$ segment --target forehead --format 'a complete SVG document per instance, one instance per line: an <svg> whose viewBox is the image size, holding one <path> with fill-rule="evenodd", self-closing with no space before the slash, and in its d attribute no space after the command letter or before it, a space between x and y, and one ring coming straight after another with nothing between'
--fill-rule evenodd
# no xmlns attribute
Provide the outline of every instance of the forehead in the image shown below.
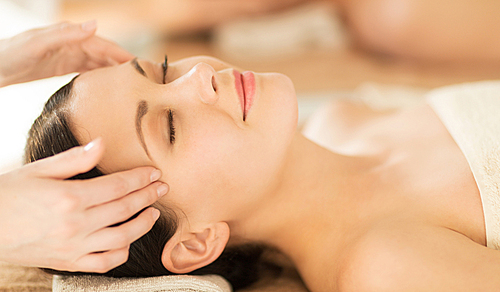
<svg viewBox="0 0 500 292"><path fill-rule="evenodd" d="M128 63L118 66L102 68L84 73L75 80L72 97L69 105L71 128L80 144L85 144L98 137L102 138L106 148L103 158L99 164L100 168L106 173L119 171L147 164L143 159L145 155L141 155L141 147L136 136L135 125L135 116L141 93L144 89L140 80L141 76Z"/></svg>

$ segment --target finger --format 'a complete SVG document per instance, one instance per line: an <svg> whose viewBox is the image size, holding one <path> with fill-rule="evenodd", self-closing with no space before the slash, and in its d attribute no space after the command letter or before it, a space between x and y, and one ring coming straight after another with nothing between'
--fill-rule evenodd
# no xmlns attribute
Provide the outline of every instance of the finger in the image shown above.
<svg viewBox="0 0 500 292"><path fill-rule="evenodd" d="M82 73L99 68L104 67L118 65L120 64L117 61L110 59L105 60L101 59L97 59L90 56L86 55L86 59L80 67L76 69L76 71Z"/></svg>
<svg viewBox="0 0 500 292"><path fill-rule="evenodd" d="M79 259L69 268L64 270L76 272L99 273L105 273L114 268L126 262L128 258L129 252L129 246L118 249L111 250L104 252L87 254Z"/></svg>
<svg viewBox="0 0 500 292"><path fill-rule="evenodd" d="M90 231L91 232L125 221L143 209L151 205L157 201L159 197L166 194L168 190L168 186L160 182L156 182L144 188L134 192L120 199L88 209L85 215L88 219L87 225Z"/></svg>
<svg viewBox="0 0 500 292"><path fill-rule="evenodd" d="M88 56L84 56L86 57L79 66L75 66L74 72L84 73L98 68L104 67L111 66L109 62L104 62L100 60L96 60Z"/></svg>
<svg viewBox="0 0 500 292"><path fill-rule="evenodd" d="M86 40L82 44L82 48L91 60L97 63L102 63L110 66L123 63L129 61L135 57L133 55L112 41L106 40L96 36L94 36Z"/></svg>
<svg viewBox="0 0 500 292"><path fill-rule="evenodd" d="M72 177L78 174L86 172L95 167L102 157L104 150L104 146L101 138L97 138L85 146L80 146L72 148L66 151L53 156L35 162L29 165L30 169L36 172L40 177L44 177L58 179L64 179Z"/></svg>
<svg viewBox="0 0 500 292"><path fill-rule="evenodd" d="M90 37L95 34L97 27L96 21L90 21L80 24L75 24L67 22L64 22L48 27L37 34L35 39L40 45L44 49L48 51L58 49L69 44L80 42Z"/></svg>
<svg viewBox="0 0 500 292"><path fill-rule="evenodd" d="M137 217L127 222L115 227L110 227L102 229L90 235L86 240L86 245L89 249L89 252L103 251L123 248L128 246L140 238L145 234L150 231L153 226L160 216L160 213L157 209L150 207L141 212Z"/></svg>
<svg viewBox="0 0 500 292"><path fill-rule="evenodd" d="M88 180L66 182L73 185L74 193L78 195L86 208L90 208L94 207L123 198L131 193L144 188L161 177L161 171L158 170L152 167L147 166L145 167L140 167L130 170L115 173ZM158 199L158 195L156 195L156 199Z"/></svg>

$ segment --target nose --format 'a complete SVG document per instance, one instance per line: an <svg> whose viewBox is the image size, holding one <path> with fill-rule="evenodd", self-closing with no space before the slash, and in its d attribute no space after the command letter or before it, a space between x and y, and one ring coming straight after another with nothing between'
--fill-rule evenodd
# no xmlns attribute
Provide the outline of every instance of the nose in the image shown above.
<svg viewBox="0 0 500 292"><path fill-rule="evenodd" d="M215 75L216 73L213 67L205 63L198 63L189 71L188 75L190 75L189 79L193 81L193 87L196 91L196 93L201 101L205 104L212 105L216 103L218 99L218 95L216 91L215 82Z"/></svg>

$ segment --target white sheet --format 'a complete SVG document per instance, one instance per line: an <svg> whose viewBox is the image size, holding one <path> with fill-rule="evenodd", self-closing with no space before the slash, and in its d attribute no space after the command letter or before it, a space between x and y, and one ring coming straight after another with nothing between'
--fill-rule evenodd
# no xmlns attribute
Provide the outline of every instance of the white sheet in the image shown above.
<svg viewBox="0 0 500 292"><path fill-rule="evenodd" d="M0 89L0 132L1 136L0 151L0 173L13 168L13 167L21 165L23 152L27 133L34 120L41 112L43 105L50 95L63 85L70 81L75 74L71 74L63 76L57 77L4 87Z"/></svg>

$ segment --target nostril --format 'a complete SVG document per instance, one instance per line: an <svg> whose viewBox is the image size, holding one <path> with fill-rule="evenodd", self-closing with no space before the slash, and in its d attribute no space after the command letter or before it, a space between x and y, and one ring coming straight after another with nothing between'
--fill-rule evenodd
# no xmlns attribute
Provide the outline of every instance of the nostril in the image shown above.
<svg viewBox="0 0 500 292"><path fill-rule="evenodd" d="M217 92L217 86L215 82L215 75L214 77L213 75L211 80L212 86L214 91Z"/></svg>

